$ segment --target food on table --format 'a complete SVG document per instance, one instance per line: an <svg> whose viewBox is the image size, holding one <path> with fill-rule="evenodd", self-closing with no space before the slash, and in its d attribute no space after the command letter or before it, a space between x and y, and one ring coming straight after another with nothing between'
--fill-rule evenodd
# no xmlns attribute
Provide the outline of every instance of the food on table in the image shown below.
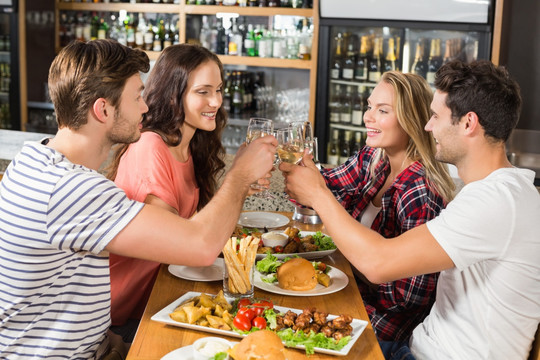
<svg viewBox="0 0 540 360"><path fill-rule="evenodd" d="M294 258L287 261L280 266L277 271L277 279L280 287L287 290L300 291L306 291L315 288L318 282L317 278L317 274L311 262L302 258Z"/></svg>
<svg viewBox="0 0 540 360"><path fill-rule="evenodd" d="M206 360L211 359L215 359L217 355L218 357L222 354L221 358L225 359L227 355L227 351L231 348L232 344L228 340L216 337L204 337L196 340L193 344L193 355L195 360L199 360L202 359Z"/></svg>
<svg viewBox="0 0 540 360"><path fill-rule="evenodd" d="M231 330L233 323L233 315L229 312L233 309L224 296L223 291L220 291L215 297L204 293L199 296L189 299L178 306L169 316L175 321L226 330Z"/></svg>
<svg viewBox="0 0 540 360"><path fill-rule="evenodd" d="M276 231L269 231L271 232L263 233L262 236L262 241L265 247L268 247L273 248L277 246L285 246L288 241L288 237L285 233Z"/></svg>
<svg viewBox="0 0 540 360"><path fill-rule="evenodd" d="M278 282L278 278L277 273L281 266L293 259L301 259L298 257L292 257L294 258L287 257L282 260L271 254L267 254L265 258L256 263L256 270L265 276L261 276L261 281L268 283L274 283ZM318 261L308 262L310 263L316 274L316 279L318 283L326 287L330 286L331 282L331 279L328 273L331 268L322 262ZM308 274L312 273L309 269ZM306 290L298 290L302 292ZM285 288L280 285L280 287Z"/></svg>
<svg viewBox="0 0 540 360"><path fill-rule="evenodd" d="M235 360L249 360L253 359L268 360L285 360L285 348L280 338L274 332L267 330L259 330L249 334L231 349L229 351L229 355Z"/></svg>
<svg viewBox="0 0 540 360"><path fill-rule="evenodd" d="M224 262L228 272L228 291L233 294L244 294L249 293L252 289L251 277L252 269L254 265L258 246L259 246L260 239L250 235L239 239L235 237L230 238L223 249Z"/></svg>
<svg viewBox="0 0 540 360"><path fill-rule="evenodd" d="M353 318L348 315L341 315L331 320L327 320L328 313L318 311L314 308L309 309L304 309L300 315L290 310L283 315L279 314L276 318L277 327L276 329L283 340L282 332L280 330L284 329L296 332L301 331L307 334L312 332L316 334L320 333L329 338L339 341L346 337L351 335L353 330L351 325Z"/></svg>

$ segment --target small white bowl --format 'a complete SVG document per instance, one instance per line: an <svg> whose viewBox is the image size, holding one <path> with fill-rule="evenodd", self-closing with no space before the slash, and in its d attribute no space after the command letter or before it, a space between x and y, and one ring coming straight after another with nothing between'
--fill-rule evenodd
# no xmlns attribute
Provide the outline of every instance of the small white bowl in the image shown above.
<svg viewBox="0 0 540 360"><path fill-rule="evenodd" d="M274 231L269 231L271 232L264 233L261 235L264 246L271 247L281 246L285 246L287 244L288 240L288 236L282 232Z"/></svg>
<svg viewBox="0 0 540 360"><path fill-rule="evenodd" d="M205 337L196 340L192 345L193 351L193 360L209 360L213 358L217 353L221 352L225 352L233 346L232 343L225 339L217 337ZM229 359L229 356L227 355L226 359Z"/></svg>

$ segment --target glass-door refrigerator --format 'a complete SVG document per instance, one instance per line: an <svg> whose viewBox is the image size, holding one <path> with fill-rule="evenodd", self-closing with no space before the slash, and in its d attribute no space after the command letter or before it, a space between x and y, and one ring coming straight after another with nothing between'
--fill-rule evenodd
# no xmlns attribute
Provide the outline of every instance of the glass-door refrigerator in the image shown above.
<svg viewBox="0 0 540 360"><path fill-rule="evenodd" d="M20 130L20 93L19 70L19 50L18 25L17 0L0 0L0 129L9 129Z"/></svg>
<svg viewBox="0 0 540 360"><path fill-rule="evenodd" d="M491 54L494 0L471 1L455 0L320 0L319 43L315 132L319 140L319 157L322 163L337 165L343 162L365 144L365 130L363 123L363 116L369 95L385 71L392 70L418 73L432 83L436 71L445 62L458 58L468 62L477 59L489 59Z"/></svg>

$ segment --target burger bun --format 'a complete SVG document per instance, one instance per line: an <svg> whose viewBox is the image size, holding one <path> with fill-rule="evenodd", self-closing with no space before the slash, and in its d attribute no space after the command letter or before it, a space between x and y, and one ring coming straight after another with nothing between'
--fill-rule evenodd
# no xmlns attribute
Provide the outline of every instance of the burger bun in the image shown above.
<svg viewBox="0 0 540 360"><path fill-rule="evenodd" d="M311 262L303 258L292 258L281 265L277 271L277 279L280 287L287 290L300 291L307 291L315 288L318 282L316 272Z"/></svg>
<svg viewBox="0 0 540 360"><path fill-rule="evenodd" d="M258 330L248 335L232 348L228 350L229 355L235 360L286 360L284 346L278 335L271 331L267 330Z"/></svg>

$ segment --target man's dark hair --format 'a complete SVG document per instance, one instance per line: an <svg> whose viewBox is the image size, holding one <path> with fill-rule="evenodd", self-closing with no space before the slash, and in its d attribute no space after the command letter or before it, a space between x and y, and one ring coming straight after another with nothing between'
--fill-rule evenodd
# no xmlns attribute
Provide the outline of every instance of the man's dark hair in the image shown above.
<svg viewBox="0 0 540 360"><path fill-rule="evenodd" d="M454 122L457 123L462 116L471 111L476 113L487 136L496 141L506 142L518 122L522 103L518 82L511 78L505 67L497 66L486 60L480 60L467 64L461 61L455 60L444 65L437 71L434 85L436 89L447 94L446 105L450 108Z"/></svg>

